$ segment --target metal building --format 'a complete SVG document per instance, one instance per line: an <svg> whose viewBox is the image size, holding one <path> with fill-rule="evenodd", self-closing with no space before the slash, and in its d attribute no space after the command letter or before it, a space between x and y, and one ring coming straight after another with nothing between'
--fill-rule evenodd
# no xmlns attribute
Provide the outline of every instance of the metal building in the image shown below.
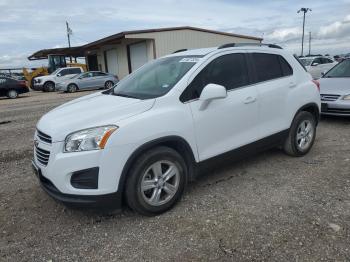
<svg viewBox="0 0 350 262"><path fill-rule="evenodd" d="M47 49L38 51L29 57L30 60L46 58L49 54L59 53L67 56L79 57L84 56L89 70L98 70L108 72L116 75L121 79L147 62L151 60L174 52L181 49L191 49L198 48L213 47L228 43L260 43L262 38L210 30L192 27L178 27L128 31L118 33L87 44L79 47L66 48L54 49Z"/></svg>

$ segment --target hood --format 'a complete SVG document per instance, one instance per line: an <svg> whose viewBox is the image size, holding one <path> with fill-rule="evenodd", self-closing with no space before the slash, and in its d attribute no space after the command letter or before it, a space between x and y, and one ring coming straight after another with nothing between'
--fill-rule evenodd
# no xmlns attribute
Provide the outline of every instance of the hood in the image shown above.
<svg viewBox="0 0 350 262"><path fill-rule="evenodd" d="M345 95L350 94L350 78L322 78L320 79L319 80L320 84L320 88L321 94L326 94Z"/></svg>
<svg viewBox="0 0 350 262"><path fill-rule="evenodd" d="M38 129L52 137L53 142L63 141L68 134L83 129L98 126L113 124L118 124L118 121L128 118L146 111L152 108L155 99L141 100L111 95L107 95L100 92L79 98L64 104L54 109L43 116L39 121L37 125Z"/></svg>

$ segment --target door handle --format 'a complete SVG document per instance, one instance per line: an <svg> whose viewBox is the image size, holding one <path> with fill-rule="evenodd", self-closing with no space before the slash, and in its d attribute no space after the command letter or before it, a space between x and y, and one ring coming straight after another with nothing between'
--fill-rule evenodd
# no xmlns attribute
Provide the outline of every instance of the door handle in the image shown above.
<svg viewBox="0 0 350 262"><path fill-rule="evenodd" d="M288 88L293 88L297 85L296 84L295 82L289 82L288 86L290 87Z"/></svg>
<svg viewBox="0 0 350 262"><path fill-rule="evenodd" d="M256 101L256 97L248 96L250 97L247 97L244 101L245 105L246 104L254 103Z"/></svg>

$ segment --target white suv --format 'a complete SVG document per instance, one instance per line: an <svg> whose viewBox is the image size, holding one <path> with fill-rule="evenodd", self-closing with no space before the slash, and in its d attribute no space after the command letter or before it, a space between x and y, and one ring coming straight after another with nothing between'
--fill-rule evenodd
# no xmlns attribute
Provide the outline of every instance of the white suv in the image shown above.
<svg viewBox="0 0 350 262"><path fill-rule="evenodd" d="M83 72L84 72L83 68L79 67L67 67L63 68L60 68L53 72L49 75L37 77L35 77L34 82L34 89L36 90L40 90L44 91L49 92L55 91L55 88L57 84L67 79Z"/></svg>
<svg viewBox="0 0 350 262"><path fill-rule="evenodd" d="M159 214L171 208L180 198L187 182L193 180L204 165L222 157L240 157L249 152L256 152L273 147L281 147L291 156L301 156L307 153L313 145L320 111L320 99L319 88L295 57L274 45L258 46L238 44L228 44L218 48L200 49L179 52L150 62L122 80L113 88L77 99L60 106L43 116L38 123L36 130L33 166L44 190L53 197L63 202L77 205L121 207L122 203L127 203L133 210L146 215Z"/></svg>

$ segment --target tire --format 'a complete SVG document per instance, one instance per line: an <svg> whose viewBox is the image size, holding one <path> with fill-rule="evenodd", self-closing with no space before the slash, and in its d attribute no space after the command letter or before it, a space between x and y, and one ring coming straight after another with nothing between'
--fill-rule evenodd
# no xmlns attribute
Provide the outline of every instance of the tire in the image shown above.
<svg viewBox="0 0 350 262"><path fill-rule="evenodd" d="M114 83L111 81L106 81L104 87L105 85L105 89L109 89L113 87Z"/></svg>
<svg viewBox="0 0 350 262"><path fill-rule="evenodd" d="M185 161L178 152L168 147L160 146L143 153L140 157L137 158L128 174L128 178L126 182L125 195L128 206L135 211L143 215L152 216L162 213L170 209L180 200L187 182L187 167ZM166 177L170 169L174 171L169 174L174 174L169 178ZM162 175L162 179L156 179L156 174ZM148 188L142 189L141 184L145 185Z"/></svg>
<svg viewBox="0 0 350 262"><path fill-rule="evenodd" d="M16 90L12 89L7 92L7 97L11 99L14 99L18 97L18 92Z"/></svg>
<svg viewBox="0 0 350 262"><path fill-rule="evenodd" d="M309 112L301 111L295 117L291 126L288 137L285 142L284 146L284 150L286 154L297 157L304 156L309 152L312 147L315 140L316 134L316 120L314 116ZM303 141L304 138L304 143Z"/></svg>
<svg viewBox="0 0 350 262"><path fill-rule="evenodd" d="M77 85L75 84L69 84L67 88L67 92L69 93L73 93L77 91L78 89Z"/></svg>
<svg viewBox="0 0 350 262"><path fill-rule="evenodd" d="M49 81L50 82L46 82L43 87L43 91L47 92L51 92L55 91L55 84L53 82Z"/></svg>

